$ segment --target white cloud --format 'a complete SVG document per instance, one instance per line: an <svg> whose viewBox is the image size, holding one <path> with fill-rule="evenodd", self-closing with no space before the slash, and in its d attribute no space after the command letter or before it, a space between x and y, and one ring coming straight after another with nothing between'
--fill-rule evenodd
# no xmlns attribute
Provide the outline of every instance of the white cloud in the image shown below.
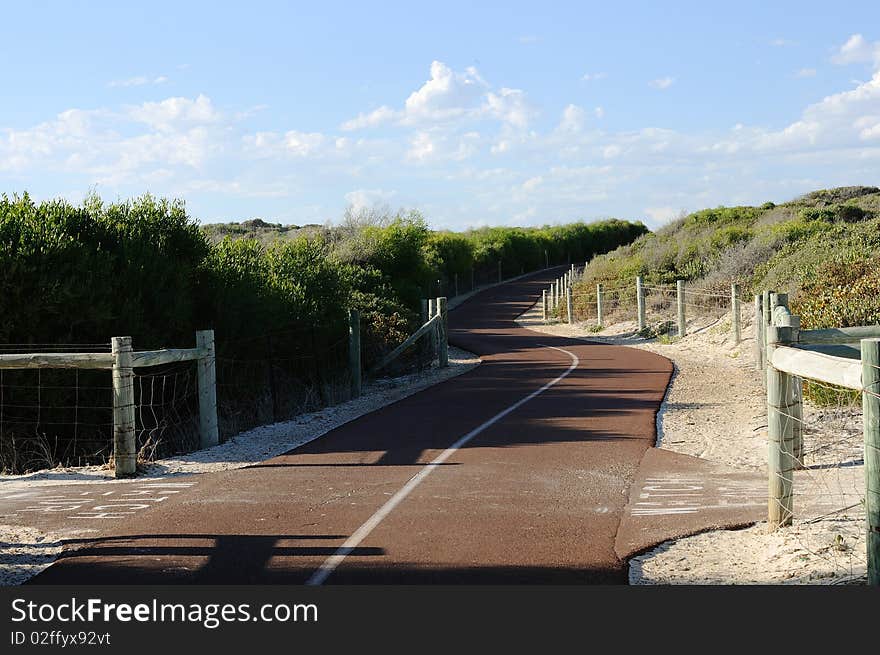
<svg viewBox="0 0 880 655"><path fill-rule="evenodd" d="M308 157L316 153L325 144L325 138L323 134L319 133L306 133L292 130L285 133L284 138L284 147L294 155L302 157Z"/></svg>
<svg viewBox="0 0 880 655"><path fill-rule="evenodd" d="M650 207L643 209L644 213L649 217L654 224L664 224L674 219L679 215L680 211L676 211L673 207L665 206L659 207Z"/></svg>
<svg viewBox="0 0 880 655"><path fill-rule="evenodd" d="M553 125L539 129L534 108L523 90L489 85L476 70L456 71L435 62L429 80L409 95L406 103L383 105L342 124L338 130L320 131L293 124L276 131L247 130L245 124L253 112L220 109L206 96L178 97L117 108L72 109L26 129L0 128L0 170L9 179L51 179L55 173L70 176L69 187L101 183L109 193L127 194L148 189L160 194L231 195L243 198L296 198L293 211L328 212L327 194L364 206L390 198L393 189L407 189L408 196L426 199L422 209L437 207L432 219L446 225L480 216L490 223L509 222L518 215L535 222L607 215L642 217L658 224L677 213L672 209L791 197L812 187L871 182L880 163L880 71L866 82L820 99L775 127L738 124L731 128L680 131L651 127L623 132L598 128L603 108L566 104ZM367 139L356 132L374 125L385 128L380 136Z"/></svg>
<svg viewBox="0 0 880 655"><path fill-rule="evenodd" d="M527 128L533 115L533 112L526 101L524 92L518 89L502 88L497 95L492 92L486 93L486 103L483 107L487 114L496 118L511 127L522 129Z"/></svg>
<svg viewBox="0 0 880 655"><path fill-rule="evenodd" d="M606 146L602 148L602 156L606 159L612 159L620 156L623 151L621 146L616 144L612 144Z"/></svg>
<svg viewBox="0 0 880 655"><path fill-rule="evenodd" d="M391 122L398 118L400 114L387 106L384 105L368 113L361 113L354 119L348 120L341 125L341 129L345 131L350 131L368 128L376 127L385 123Z"/></svg>
<svg viewBox="0 0 880 655"><path fill-rule="evenodd" d="M596 81L604 79L608 76L606 72L596 72L594 73L588 73L584 74L581 78L582 81Z"/></svg>
<svg viewBox="0 0 880 655"><path fill-rule="evenodd" d="M531 192L537 190L541 186L544 181L543 177L539 175L528 179L521 185L521 189L526 192Z"/></svg>
<svg viewBox="0 0 880 655"><path fill-rule="evenodd" d="M777 38L770 41L770 45L777 47L786 47L796 45L796 42L788 39L782 38Z"/></svg>
<svg viewBox="0 0 880 655"><path fill-rule="evenodd" d="M583 130L585 118L585 111L580 107L570 103L564 110L561 120L557 129L562 132L577 133Z"/></svg>
<svg viewBox="0 0 880 655"><path fill-rule="evenodd" d="M816 69L812 68L802 68L795 72L795 77L800 78L810 78L815 77L817 73Z"/></svg>
<svg viewBox="0 0 880 655"><path fill-rule="evenodd" d="M350 205L355 212L385 204L398 194L394 191L388 191L378 188L376 189L359 189L348 192L344 196L345 201Z"/></svg>
<svg viewBox="0 0 880 655"><path fill-rule="evenodd" d="M474 67L469 67L463 72L455 72L445 64L439 61L433 61L430 68L430 79L408 97L405 103L404 123L411 124L426 120L434 122L447 120L461 116L476 105L488 86Z"/></svg>
<svg viewBox="0 0 880 655"><path fill-rule="evenodd" d="M345 131L353 131L385 125L393 125L421 130L442 127L452 130L473 123L492 119L499 122L505 127L513 129L525 129L535 115L522 90L503 87L495 90L483 79L475 67L469 67L462 71L455 71L443 62L433 61L430 67L430 78L407 97L402 108L398 109L385 105L344 122L340 128Z"/></svg>
<svg viewBox="0 0 880 655"><path fill-rule="evenodd" d="M221 115L214 107L211 99L201 93L195 100L183 97L173 97L157 102L146 102L137 106L129 107L128 116L135 121L144 123L150 126L163 131L175 129L187 124L219 122Z"/></svg>
<svg viewBox="0 0 880 655"><path fill-rule="evenodd" d="M409 149L406 154L406 159L414 161L425 161L431 158L435 153L436 147L432 138L428 132L418 132L411 141Z"/></svg>
<svg viewBox="0 0 880 655"><path fill-rule="evenodd" d="M655 79L649 82L649 86L653 88L661 90L665 90L672 86L675 82L675 78L671 77L664 77L662 78Z"/></svg>
<svg viewBox="0 0 880 655"><path fill-rule="evenodd" d="M856 63L873 63L877 66L880 66L880 42L876 42L872 43L867 41L862 34L853 34L838 50L832 57L832 62L839 65L844 65Z"/></svg>

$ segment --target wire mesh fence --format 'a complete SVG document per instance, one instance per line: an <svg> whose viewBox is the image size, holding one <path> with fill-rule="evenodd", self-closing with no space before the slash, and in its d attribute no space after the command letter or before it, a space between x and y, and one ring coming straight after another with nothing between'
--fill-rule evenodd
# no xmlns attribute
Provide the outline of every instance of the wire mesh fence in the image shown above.
<svg viewBox="0 0 880 655"><path fill-rule="evenodd" d="M341 325L326 329L288 329L236 340L217 340L215 358L217 409L221 441L256 426L288 420L298 415L343 402L351 397L348 327ZM72 466L108 463L113 453L113 388L110 370L38 368L34 369L0 369L0 472L19 473L63 465ZM136 451L142 462L199 448L199 393L196 361L182 361L134 369L132 375ZM363 367L367 368L408 337L406 321L398 316L391 320L367 314L361 329ZM0 354L109 353L109 344L0 344ZM429 367L434 353L424 338L377 374L395 376Z"/></svg>
<svg viewBox="0 0 880 655"><path fill-rule="evenodd" d="M731 292L720 292L715 289L685 286L680 294L676 285L641 285L644 310L643 336L673 338L678 336L680 318L682 314L686 325L701 329L706 326L729 318L733 324L733 297ZM604 326L629 324L632 332L637 332L639 294L637 284L615 285L595 285L578 281L577 272L574 277L575 282L571 288L573 321L586 324L590 329L597 331ZM549 319L559 321L568 321L568 311L564 287L551 287L547 290ZM737 296L739 310L748 304L747 299Z"/></svg>
<svg viewBox="0 0 880 655"><path fill-rule="evenodd" d="M860 392L789 374L786 400L768 408L771 413L778 413L785 437L776 442L771 434L771 488L783 489L781 498L771 492L770 516L780 516L784 525L791 523L788 534L793 543L810 558L822 561L824 570L832 572L837 583L862 581L866 573L865 510L866 488L862 396ZM775 448L788 464L777 467L772 463ZM802 405L796 401L803 397Z"/></svg>

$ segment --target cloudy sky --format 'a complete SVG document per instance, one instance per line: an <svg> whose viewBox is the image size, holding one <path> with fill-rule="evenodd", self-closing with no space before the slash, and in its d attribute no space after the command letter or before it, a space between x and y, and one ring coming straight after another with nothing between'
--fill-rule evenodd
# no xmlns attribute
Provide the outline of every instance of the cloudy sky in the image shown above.
<svg viewBox="0 0 880 655"><path fill-rule="evenodd" d="M617 216L659 225L682 211L711 206L785 200L819 187L880 183L880 29L875 2L730 2L722 9L703 2L447 2L166 3L34 2L5 4L0 54L0 191L79 200L92 188L107 199L151 193L185 198L191 213L204 222L253 218L300 224L338 219L347 205L419 208L433 226L456 229L487 224L539 224Z"/></svg>

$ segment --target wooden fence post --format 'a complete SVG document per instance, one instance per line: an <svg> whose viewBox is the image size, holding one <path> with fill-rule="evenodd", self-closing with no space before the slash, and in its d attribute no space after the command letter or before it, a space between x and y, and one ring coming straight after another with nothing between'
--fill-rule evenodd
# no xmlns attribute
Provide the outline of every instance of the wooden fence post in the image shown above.
<svg viewBox="0 0 880 655"><path fill-rule="evenodd" d="M677 280L676 284L677 290L677 313L678 337L681 338L686 335L686 321L685 308L684 285L684 280Z"/></svg>
<svg viewBox="0 0 880 655"><path fill-rule="evenodd" d="M770 325L767 329L766 371L767 387L767 411L769 446L768 455L768 521L770 530L791 525L793 514L793 471L795 467L793 456L793 422L791 418L789 403L791 396L792 376L776 369L771 364L773 351L779 346L791 343L792 328Z"/></svg>
<svg viewBox="0 0 880 655"><path fill-rule="evenodd" d="M880 338L861 339L863 423L864 434L866 493L867 545L867 561L868 585L880 586Z"/></svg>
<svg viewBox="0 0 880 655"><path fill-rule="evenodd" d="M542 292L542 318L543 322L547 323L548 314L548 310L547 291L545 288Z"/></svg>
<svg viewBox="0 0 880 655"><path fill-rule="evenodd" d="M803 414L803 382L800 377L792 376L791 381L791 396L789 400L790 414L793 423L792 430L792 453L795 469L804 469ZM800 317L788 314L778 317L776 323L779 327L791 327L791 342L797 342L800 325ZM785 300L787 309L787 297Z"/></svg>
<svg viewBox="0 0 880 655"><path fill-rule="evenodd" d="M643 280L641 276L637 276L636 279L637 305L637 327L640 332L646 328L646 310Z"/></svg>
<svg viewBox="0 0 880 655"><path fill-rule="evenodd" d="M604 323L603 312L603 286L601 283L596 286L597 294L597 327L602 328Z"/></svg>
<svg viewBox="0 0 880 655"><path fill-rule="evenodd" d="M761 294L755 294L754 299L754 343L755 368L759 371L764 370L764 365L765 347L763 329L763 306Z"/></svg>
<svg viewBox="0 0 880 655"><path fill-rule="evenodd" d="M796 376L790 376L790 396L787 401L788 413L792 423L792 446L791 450L795 469L803 469L803 410L802 379ZM771 292L769 296L771 309L771 323L779 327L791 327L790 341L795 342L800 326L800 318L790 314L789 303L789 297L787 293L775 293ZM782 306L786 311L781 313L776 310Z"/></svg>
<svg viewBox="0 0 880 655"><path fill-rule="evenodd" d="M771 325L772 321L772 312L770 302L770 296L773 292L769 290L764 290L762 298L762 337L765 348L765 358L764 365L766 368L766 355L767 337L766 332L767 326Z"/></svg>
<svg viewBox="0 0 880 655"><path fill-rule="evenodd" d="M572 287L570 283L567 284L565 289L566 295L566 302L567 322L570 326L573 322L574 317L573 312Z"/></svg>
<svg viewBox="0 0 880 655"><path fill-rule="evenodd" d="M448 324L447 301L447 297L440 297L436 299L436 310L441 319L438 324L438 341L439 345L438 352L438 363L439 367L444 368L448 366Z"/></svg>
<svg viewBox="0 0 880 655"><path fill-rule="evenodd" d="M350 381L350 392L351 398L357 398L361 395L362 385L362 367L361 350L360 327L360 315L358 310L349 309L349 359Z"/></svg>
<svg viewBox="0 0 880 655"><path fill-rule="evenodd" d="M135 402L134 397L131 336L115 337L111 339L111 352L114 358L112 370L113 404L113 440L114 474L117 478L133 476L136 472Z"/></svg>
<svg viewBox="0 0 880 655"><path fill-rule="evenodd" d="M438 330L432 330L429 337L429 341L431 345L431 360L432 360L439 355L439 347ZM437 313L437 300L431 297L428 301L428 314L429 318L433 318Z"/></svg>
<svg viewBox="0 0 880 655"><path fill-rule="evenodd" d="M429 300L423 297L420 301L420 324L423 325L430 319L432 315L429 310ZM433 360L434 352L431 336L430 334L421 342L422 353L424 354L426 350L430 366Z"/></svg>
<svg viewBox="0 0 880 655"><path fill-rule="evenodd" d="M731 312L732 328L734 344L739 344L741 340L740 303L739 295L740 291L739 285L734 282L731 286Z"/></svg>
<svg viewBox="0 0 880 655"><path fill-rule="evenodd" d="M196 331L196 346L205 353L197 359L198 392L200 421L199 425L200 443L200 448L208 448L219 444L218 412L216 390L216 358L214 334L213 330Z"/></svg>

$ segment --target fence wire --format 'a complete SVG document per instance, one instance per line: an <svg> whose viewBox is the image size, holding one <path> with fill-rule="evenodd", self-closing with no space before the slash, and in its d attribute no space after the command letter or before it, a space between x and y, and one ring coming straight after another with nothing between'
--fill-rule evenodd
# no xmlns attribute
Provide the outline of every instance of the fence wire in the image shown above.
<svg viewBox="0 0 880 655"><path fill-rule="evenodd" d="M112 390L109 371L54 370L0 370L0 470L4 473L18 473L65 464L81 465L102 462L106 459L112 434Z"/></svg>
<svg viewBox="0 0 880 655"><path fill-rule="evenodd" d="M645 327L644 336L675 338L678 334L678 294L676 285L642 285L645 308ZM684 286L683 301L687 329L701 329L720 320L730 318L732 311L732 295L712 289ZM602 286L602 327L618 324L632 323L632 333L636 330L637 314L637 293L635 284L609 287ZM572 290L573 321L586 324L593 330L599 331L598 291L595 286L581 282L573 285ZM560 321L568 321L567 300L563 289L556 297L551 286L547 291L549 319ZM740 308L749 300L739 297Z"/></svg>
<svg viewBox="0 0 880 655"><path fill-rule="evenodd" d="M780 443L771 442L770 449L779 448L794 468L770 474L782 485L792 484L793 527L786 529L786 536L810 557L822 560L826 570L832 571L837 583L856 582L864 578L866 569L865 548L865 508L864 437L861 393L797 376L789 376L788 398L781 407L770 408L781 415L785 439ZM784 501L772 499L783 516L789 515ZM792 400L803 397L801 409Z"/></svg>

